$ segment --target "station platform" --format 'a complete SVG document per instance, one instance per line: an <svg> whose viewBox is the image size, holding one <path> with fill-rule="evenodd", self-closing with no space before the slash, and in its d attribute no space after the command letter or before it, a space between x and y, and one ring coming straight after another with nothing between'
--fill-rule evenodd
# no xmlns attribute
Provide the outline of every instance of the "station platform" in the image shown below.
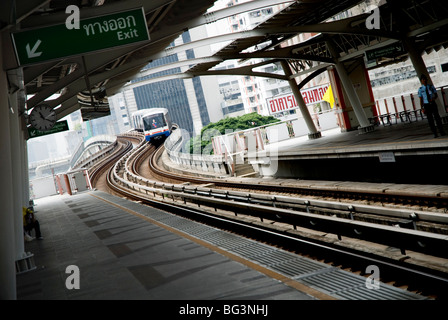
<svg viewBox="0 0 448 320"><path fill-rule="evenodd" d="M181 221L182 219L160 210L148 207L98 191L92 191L70 196L55 196L35 200L36 215L40 223L44 239L26 243L26 251L33 253L37 269L17 276L18 300L43 299L72 299L89 300L96 299L167 300L264 299L290 299L299 300L316 298L287 285L254 268L249 267L217 251L210 245L204 245L170 227L161 224L154 219L170 218ZM80 273L80 289L67 290L66 281L70 274L65 271L69 265L78 266Z"/></svg>
<svg viewBox="0 0 448 320"><path fill-rule="evenodd" d="M86 191L72 196L60 195L35 200L35 209L44 239L26 242L26 251L33 254L36 269L17 275L17 300L176 300L199 301L236 300L255 301L266 300L301 301L362 299L367 300L427 300L424 296L382 283L380 291L366 288L366 278L298 255L173 215L167 212L117 197L101 191ZM79 273L67 270L67 266L77 266Z"/></svg>
<svg viewBox="0 0 448 320"><path fill-rule="evenodd" d="M444 169L448 160L448 135L434 138L426 119L420 121L399 123L388 126L376 126L373 132L361 134L357 131L341 132L338 128L322 132L321 138L311 140L306 137L298 137L272 144L268 146L267 151L271 159L267 165L258 164L260 175L267 177L272 176L278 178L291 178L311 180L332 180L374 182L435 184L447 184L446 178L437 172ZM448 132L448 125L444 125L445 131Z"/></svg>
<svg viewBox="0 0 448 320"><path fill-rule="evenodd" d="M275 144L275 147L282 156L290 155L305 156L338 154L342 156L345 154L360 154L364 152L381 151L409 150L418 149L427 150L436 149L442 147L448 147L448 135L435 138L432 133L426 119L412 122L401 122L387 126L382 125L376 126L374 131L367 133L360 133L357 131L340 132L339 128L327 130L322 132L322 137L317 139L309 139L305 136L290 139ZM448 132L448 124L444 125L445 132Z"/></svg>

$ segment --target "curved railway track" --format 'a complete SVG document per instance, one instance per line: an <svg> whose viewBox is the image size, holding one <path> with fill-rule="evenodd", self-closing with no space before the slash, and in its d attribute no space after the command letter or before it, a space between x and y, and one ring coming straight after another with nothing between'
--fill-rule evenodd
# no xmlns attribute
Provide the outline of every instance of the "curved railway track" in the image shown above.
<svg viewBox="0 0 448 320"><path fill-rule="evenodd" d="M161 148L157 152L159 153L150 158L150 165L152 169L156 174L160 181L165 181L173 183L192 183L200 185L211 184L218 188L252 191L257 192L266 192L274 194L284 194L305 197L313 197L345 201L362 201L372 203L378 203L382 205L399 206L404 206L421 207L426 209L430 208L434 208L435 210L447 212L448 204L448 195L435 194L431 195L420 193L413 193L395 192L390 190L386 193L373 190L352 189L339 187L338 188L326 187L320 188L316 186L310 188L295 186L290 186L271 184L268 182L264 184L255 184L248 182L240 181L236 183L214 179L204 178L165 171L157 163L154 159L158 159L164 150Z"/></svg>
<svg viewBox="0 0 448 320"><path fill-rule="evenodd" d="M387 276L382 280L408 284L412 290L416 290L440 299L447 297L448 273L444 264L439 267L417 265L409 262L415 249L420 254L443 261L448 258L446 246L448 240L446 222L447 216L434 214L434 222L429 214L418 213L418 218L412 216L415 212L400 211L396 216L386 209L387 214L379 215L373 210L368 210L369 206L336 203L327 201L305 200L282 195L293 192L287 187L269 188L269 195L256 193L264 186L257 185L226 183L221 181L176 175L166 172L156 163L164 147L156 149L142 141L130 152L129 143L107 161L96 167L94 177L99 182L100 176L107 177L107 185L109 192L163 209L169 208L171 212L253 238L271 243L295 252L300 247L300 253L365 274L365 266L373 264L379 266ZM383 252L387 248L399 248L391 255L382 255L377 252L367 251L354 246L340 246L339 241L352 238L381 243ZM314 229L324 233L324 237L311 233L303 232ZM406 223L403 228L395 227L404 219ZM328 241L327 233L336 235ZM281 192L282 196L271 196L276 192ZM233 191L237 188L245 192ZM393 255L402 257L397 260Z"/></svg>

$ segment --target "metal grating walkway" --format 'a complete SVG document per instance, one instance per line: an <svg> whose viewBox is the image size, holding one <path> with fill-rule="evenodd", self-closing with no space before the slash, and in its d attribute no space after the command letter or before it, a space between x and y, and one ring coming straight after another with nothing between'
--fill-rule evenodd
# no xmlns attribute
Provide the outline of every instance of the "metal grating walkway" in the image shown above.
<svg viewBox="0 0 448 320"><path fill-rule="evenodd" d="M107 200L146 216L161 223L185 233L248 260L270 269L305 285L342 300L426 300L426 297L382 283L380 283L379 289L368 289L366 285L366 278L289 252L205 225L165 212L155 212L142 205L104 193L98 195Z"/></svg>

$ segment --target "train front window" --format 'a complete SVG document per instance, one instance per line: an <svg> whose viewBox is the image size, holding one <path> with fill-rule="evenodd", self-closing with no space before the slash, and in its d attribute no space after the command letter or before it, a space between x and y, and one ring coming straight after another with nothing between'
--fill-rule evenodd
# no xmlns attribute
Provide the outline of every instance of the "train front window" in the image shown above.
<svg viewBox="0 0 448 320"><path fill-rule="evenodd" d="M151 115L143 118L144 125L145 129L145 131L151 130L159 128L166 126L166 124L163 114L154 114L156 115Z"/></svg>

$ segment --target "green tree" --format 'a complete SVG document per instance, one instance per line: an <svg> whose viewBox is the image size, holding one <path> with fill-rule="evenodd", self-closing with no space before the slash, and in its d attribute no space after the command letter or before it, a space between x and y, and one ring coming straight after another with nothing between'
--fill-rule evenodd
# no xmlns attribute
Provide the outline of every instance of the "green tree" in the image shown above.
<svg viewBox="0 0 448 320"><path fill-rule="evenodd" d="M225 134L229 132L244 130L269 124L281 121L271 116L262 116L255 112L237 117L226 118L214 123L209 124L202 129L200 135L190 139L189 143L190 153L205 154L212 154L211 141L212 137Z"/></svg>

